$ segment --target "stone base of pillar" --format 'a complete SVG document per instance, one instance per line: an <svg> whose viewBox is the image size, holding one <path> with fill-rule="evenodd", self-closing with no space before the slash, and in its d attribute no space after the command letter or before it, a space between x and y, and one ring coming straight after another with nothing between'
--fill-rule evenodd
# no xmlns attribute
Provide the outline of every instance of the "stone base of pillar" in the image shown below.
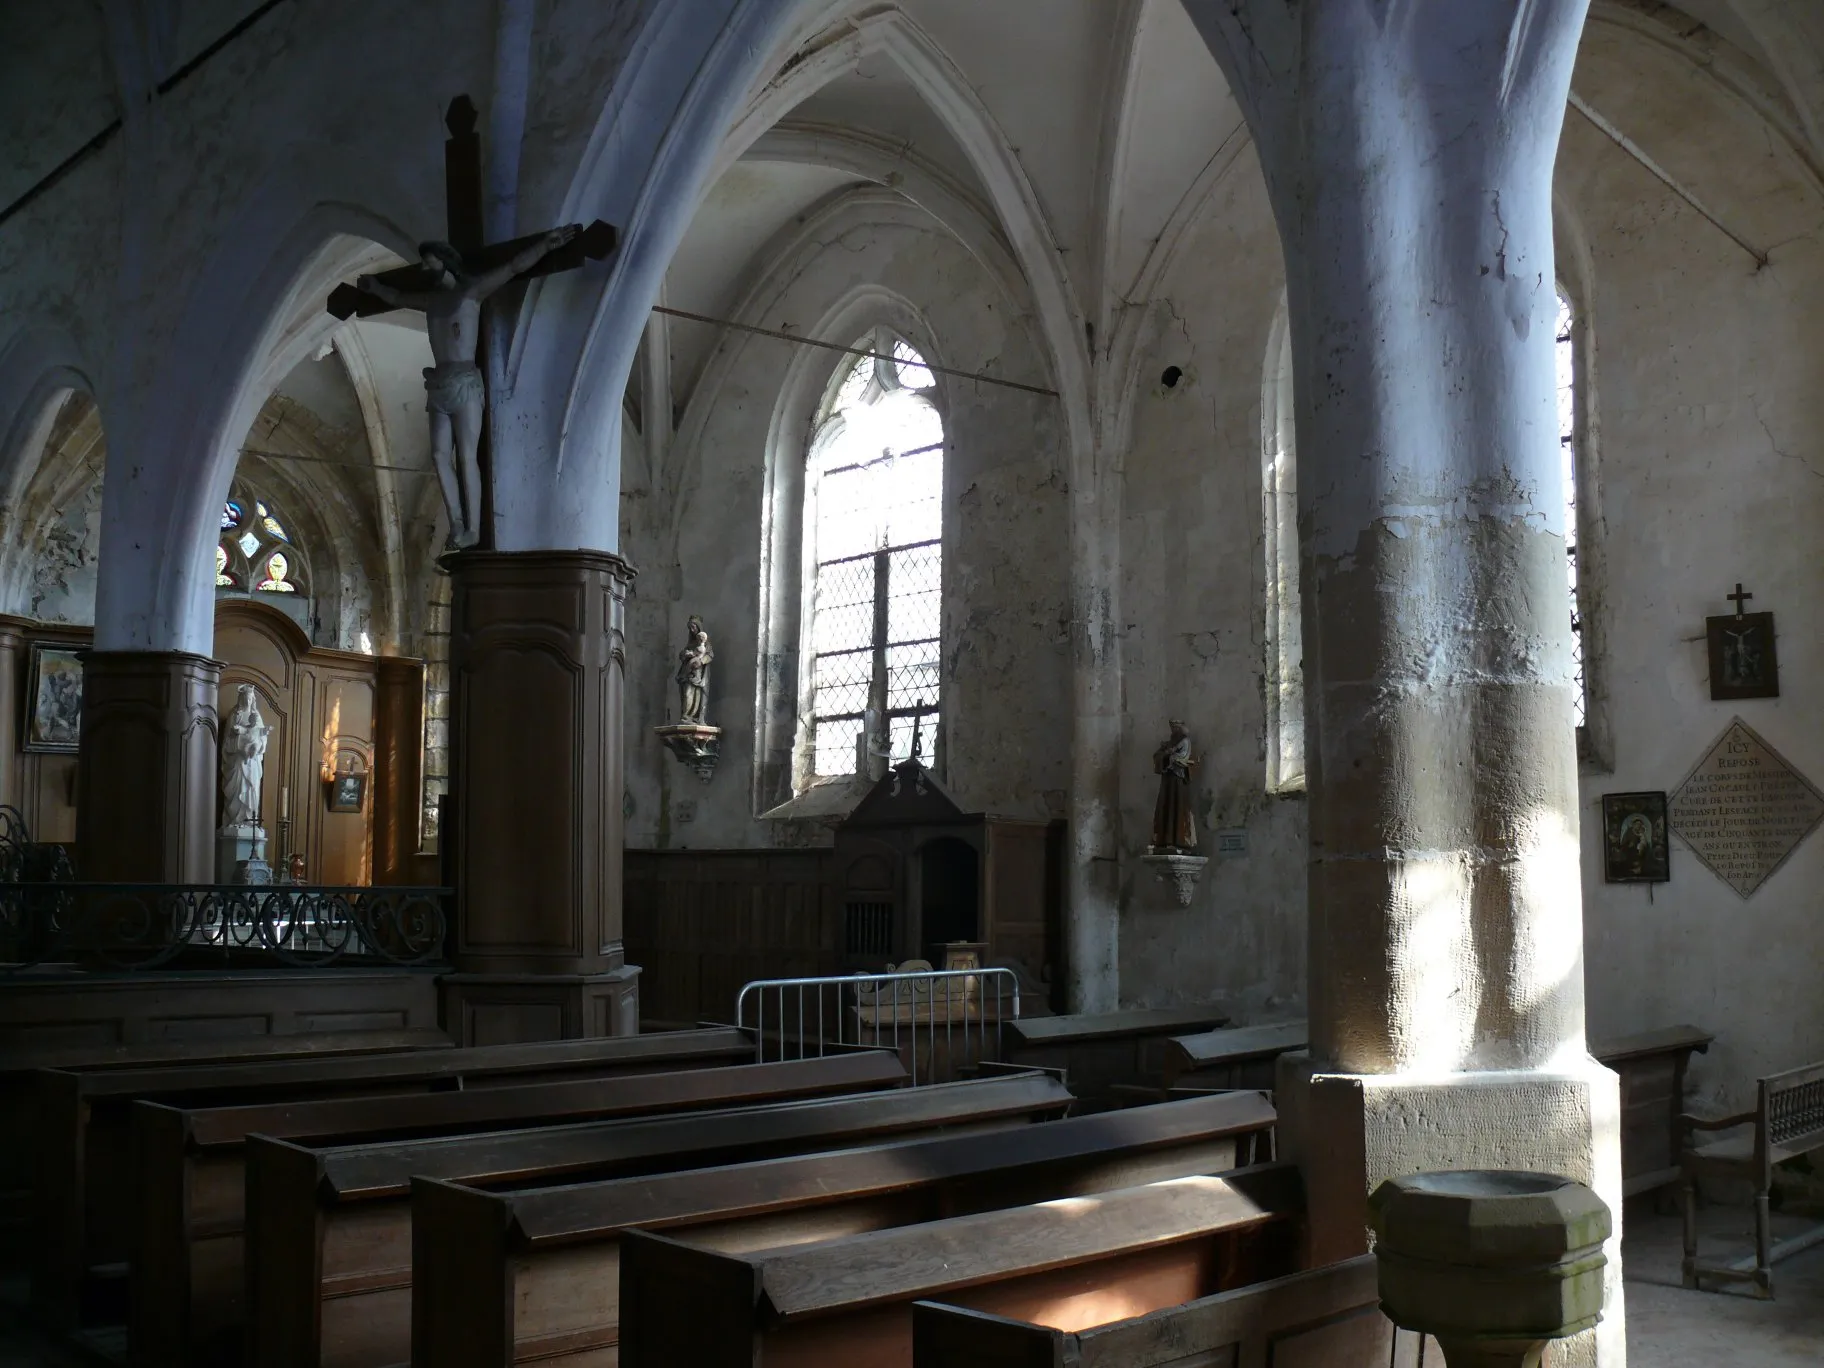
<svg viewBox="0 0 1824 1368"><path fill-rule="evenodd" d="M525 1043L564 1039L635 1035L639 1030L637 966L623 966L613 971L587 975L539 974L448 974L439 981L443 996L445 1029L463 1046Z"/></svg>
<svg viewBox="0 0 1824 1368"><path fill-rule="evenodd" d="M1597 1327L1553 1347L1553 1363L1564 1368L1625 1368L1626 1348L1621 1257L1622 1205L1619 1079L1591 1058L1563 1070L1515 1071L1436 1076L1334 1074L1315 1068L1306 1053L1280 1057L1275 1096L1282 1156L1299 1164L1304 1175L1310 1214L1308 1254L1313 1263L1329 1263L1367 1252L1368 1194L1386 1179L1418 1173L1470 1169L1503 1169L1559 1174L1593 1188L1614 1214L1614 1232L1607 1245L1604 1319Z"/></svg>
<svg viewBox="0 0 1824 1368"><path fill-rule="evenodd" d="M216 877L215 850L219 663L182 652L95 652L85 657L83 711L77 779L77 873L82 879L99 881L208 883Z"/></svg>

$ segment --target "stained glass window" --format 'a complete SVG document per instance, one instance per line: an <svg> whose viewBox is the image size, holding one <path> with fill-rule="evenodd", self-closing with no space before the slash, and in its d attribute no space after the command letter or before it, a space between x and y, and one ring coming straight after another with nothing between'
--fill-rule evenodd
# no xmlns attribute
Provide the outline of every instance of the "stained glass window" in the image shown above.
<svg viewBox="0 0 1824 1368"><path fill-rule="evenodd" d="M935 381L922 356L904 340L891 342L892 363L859 357L841 381L811 449L807 534L814 539L816 569L809 627L811 665L812 773L818 777L855 773L859 746L870 710L880 718L869 743L899 761L910 755L915 728L921 732L926 761L941 702L942 491L944 432L940 416L925 394ZM869 350L885 351L884 338L870 337Z"/></svg>
<svg viewBox="0 0 1824 1368"><path fill-rule="evenodd" d="M249 589L265 594L301 596L308 592L304 570L305 560L290 537L283 519L262 499L253 498L238 487L224 502L221 517L221 537L215 549L215 580L218 590L233 592Z"/></svg>
<svg viewBox="0 0 1824 1368"><path fill-rule="evenodd" d="M1575 316L1568 296L1559 291L1555 343L1558 427L1565 515L1566 568L1575 683L1573 702L1575 723L1581 730L1587 723L1587 685L1583 622L1579 599L1577 496L1578 476L1576 342Z"/></svg>
<svg viewBox="0 0 1824 1368"><path fill-rule="evenodd" d="M283 552L274 551L265 561L265 577L260 580L258 587L262 592L296 593L296 585L289 581L289 561Z"/></svg>

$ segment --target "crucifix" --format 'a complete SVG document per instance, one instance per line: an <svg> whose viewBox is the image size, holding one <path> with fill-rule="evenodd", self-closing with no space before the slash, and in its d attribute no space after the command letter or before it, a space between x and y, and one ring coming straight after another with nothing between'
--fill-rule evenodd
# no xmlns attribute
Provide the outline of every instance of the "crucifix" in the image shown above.
<svg viewBox="0 0 1824 1368"><path fill-rule="evenodd" d="M1735 593L1724 596L1727 600L1733 601L1736 606L1735 616L1739 619L1744 616L1744 603L1754 597L1753 593L1745 592L1741 583L1737 582L1735 586Z"/></svg>
<svg viewBox="0 0 1824 1368"><path fill-rule="evenodd" d="M401 308L424 311L435 365L423 370L434 463L449 516L451 546L459 550L477 545L486 526L488 480L484 481L486 387L481 322L483 302L509 283L580 267L584 261L606 259L617 243L616 229L598 219L586 227L574 224L496 244L483 242L481 146L475 104L464 94L451 101L444 120L450 135L445 146L447 241L426 241L419 246L420 262L339 285L328 297L327 310L336 318L365 317Z"/></svg>
<svg viewBox="0 0 1824 1368"><path fill-rule="evenodd" d="M1779 697L1774 614L1770 612L1745 613L1745 604L1756 597L1737 582L1733 593L1722 596L1734 605L1734 614L1705 618L1710 666L1711 697L1716 700Z"/></svg>

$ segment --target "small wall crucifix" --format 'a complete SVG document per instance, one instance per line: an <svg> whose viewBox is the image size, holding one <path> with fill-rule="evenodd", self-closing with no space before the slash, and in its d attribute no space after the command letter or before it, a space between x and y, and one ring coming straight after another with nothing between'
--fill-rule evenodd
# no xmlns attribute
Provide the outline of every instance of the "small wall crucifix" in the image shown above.
<svg viewBox="0 0 1824 1368"><path fill-rule="evenodd" d="M1755 596L1737 581L1734 592L1723 597L1734 604L1734 614L1706 618L1711 698L1717 701L1779 697L1779 689L1773 612L1745 613L1744 605Z"/></svg>
<svg viewBox="0 0 1824 1368"><path fill-rule="evenodd" d="M616 229L598 219L587 227L574 224L492 245L483 242L481 146L474 103L465 95L452 100L444 120L450 135L445 146L447 240L421 243L419 262L338 286L327 299L327 310L340 320L406 308L424 311L435 365L424 370L433 459L448 512L452 547L462 549L479 544L487 527L485 406L487 401L482 310L488 298L511 282L580 267L586 259L604 259L616 246Z"/></svg>

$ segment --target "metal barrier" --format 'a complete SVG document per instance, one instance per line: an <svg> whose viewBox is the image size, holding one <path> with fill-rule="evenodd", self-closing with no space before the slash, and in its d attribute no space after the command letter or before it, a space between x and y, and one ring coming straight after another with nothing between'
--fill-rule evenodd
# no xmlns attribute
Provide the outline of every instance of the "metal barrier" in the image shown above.
<svg viewBox="0 0 1824 1368"><path fill-rule="evenodd" d="M829 1046L891 1048L902 1057L914 1086L952 1080L969 1064L1002 1058L1003 1022L1019 1019L1020 1001L1017 974L1007 967L761 980L746 984L737 996L736 1025L756 1031L759 1060L821 1057Z"/></svg>

